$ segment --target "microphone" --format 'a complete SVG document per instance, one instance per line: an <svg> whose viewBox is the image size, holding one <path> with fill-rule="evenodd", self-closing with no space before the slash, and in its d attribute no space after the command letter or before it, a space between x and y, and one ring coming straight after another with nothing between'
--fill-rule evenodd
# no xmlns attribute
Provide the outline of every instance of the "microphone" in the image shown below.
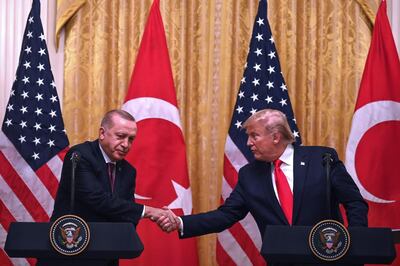
<svg viewBox="0 0 400 266"><path fill-rule="evenodd" d="M328 215L328 219L331 219L331 191L330 176L331 162L333 162L333 160L330 153L324 153L322 157L323 159L323 165L325 166L326 174L326 210Z"/></svg>
<svg viewBox="0 0 400 266"><path fill-rule="evenodd" d="M331 155L330 153L324 153L323 156L323 165L325 166L327 164L331 164L329 163L333 162L333 158L332 160Z"/></svg>
<svg viewBox="0 0 400 266"><path fill-rule="evenodd" d="M71 188L70 207L70 211L72 215L74 211L75 193L75 173L77 165L81 157L80 153L78 151L74 151L73 153L72 151L71 157L70 159L72 163L71 170Z"/></svg>
<svg viewBox="0 0 400 266"><path fill-rule="evenodd" d="M77 151L73 151L75 152L72 152L70 160L71 160L73 164L75 164L80 160L80 156L81 156L79 152Z"/></svg>

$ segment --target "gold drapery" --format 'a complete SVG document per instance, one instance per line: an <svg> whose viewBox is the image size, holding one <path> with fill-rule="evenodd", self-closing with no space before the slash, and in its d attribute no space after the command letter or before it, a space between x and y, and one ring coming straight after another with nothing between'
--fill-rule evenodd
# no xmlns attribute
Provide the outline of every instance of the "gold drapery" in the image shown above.
<svg viewBox="0 0 400 266"><path fill-rule="evenodd" d="M196 213L213 209L219 205L221 186L223 152L226 136L246 58L258 1L214 0L207 1L197 0L173 1L161 0L160 7L164 23L187 150L194 209ZM356 97L371 37L372 22L377 9L378 0L359 0L355 1L339 0L268 0L268 14L278 51L284 76L286 80L298 125L305 145L325 145L335 147L343 160ZM149 10L152 0L122 0L118 1L98 0L59 0L59 11L58 31L64 24L66 35L63 115L71 145L96 137L101 117L107 110L120 107L124 99ZM199 237L198 244L201 265L215 265L215 235Z"/></svg>

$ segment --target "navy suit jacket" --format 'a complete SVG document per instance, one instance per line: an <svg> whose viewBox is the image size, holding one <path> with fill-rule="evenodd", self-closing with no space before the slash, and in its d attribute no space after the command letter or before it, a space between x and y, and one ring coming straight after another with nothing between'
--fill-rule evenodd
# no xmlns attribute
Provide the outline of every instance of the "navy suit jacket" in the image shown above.
<svg viewBox="0 0 400 266"><path fill-rule="evenodd" d="M62 170L62 174L51 219L54 220L63 215L70 214L71 173L72 169L71 156L72 152L76 151L80 153L81 157L77 165L75 181L75 199L74 214L79 216L88 222L130 222L137 224L141 216L143 210L143 206L134 202L134 197L136 170L125 160L118 161L116 164L116 175L113 194L111 191L111 186L105 161L100 149L98 140L91 142L88 141L72 147L66 155Z"/></svg>
<svg viewBox="0 0 400 266"><path fill-rule="evenodd" d="M339 159L335 150L327 147L294 146L294 175L293 194L294 198L293 215L293 225L313 225L322 220L330 218L343 222L339 209L339 203L344 205L350 226L367 226L367 219L368 205L363 199L356 185ZM185 238L223 231L242 219L250 212L254 218L262 236L267 225L289 225L274 192L271 174L271 163L260 161L255 161L246 165L239 170L238 182L230 195L223 204L216 210L194 215L182 216L183 224L183 231L180 237ZM326 209L327 204L326 193L326 171L323 164L323 157L324 153L330 153L333 160L331 164L331 207L332 217L328 216Z"/></svg>

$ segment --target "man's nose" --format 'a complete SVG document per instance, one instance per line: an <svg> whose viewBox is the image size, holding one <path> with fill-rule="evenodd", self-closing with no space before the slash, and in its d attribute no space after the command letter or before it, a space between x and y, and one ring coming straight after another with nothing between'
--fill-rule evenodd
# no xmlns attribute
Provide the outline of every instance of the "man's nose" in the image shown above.
<svg viewBox="0 0 400 266"><path fill-rule="evenodd" d="M126 137L121 143L121 146L125 147L124 148L128 147L129 141Z"/></svg>
<svg viewBox="0 0 400 266"><path fill-rule="evenodd" d="M247 140L247 146L252 146L253 144L252 140L249 138Z"/></svg>

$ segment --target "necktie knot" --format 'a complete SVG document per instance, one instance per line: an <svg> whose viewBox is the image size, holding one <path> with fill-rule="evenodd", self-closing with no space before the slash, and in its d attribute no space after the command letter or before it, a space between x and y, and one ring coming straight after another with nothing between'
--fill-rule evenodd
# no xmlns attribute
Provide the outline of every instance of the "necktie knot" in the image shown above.
<svg viewBox="0 0 400 266"><path fill-rule="evenodd" d="M280 168L280 167L282 163L283 162L279 159L278 159L274 161L273 162L275 168Z"/></svg>
<svg viewBox="0 0 400 266"><path fill-rule="evenodd" d="M108 163L107 162L109 176L111 176L113 174L114 168L115 167L114 163L110 163L112 162Z"/></svg>

